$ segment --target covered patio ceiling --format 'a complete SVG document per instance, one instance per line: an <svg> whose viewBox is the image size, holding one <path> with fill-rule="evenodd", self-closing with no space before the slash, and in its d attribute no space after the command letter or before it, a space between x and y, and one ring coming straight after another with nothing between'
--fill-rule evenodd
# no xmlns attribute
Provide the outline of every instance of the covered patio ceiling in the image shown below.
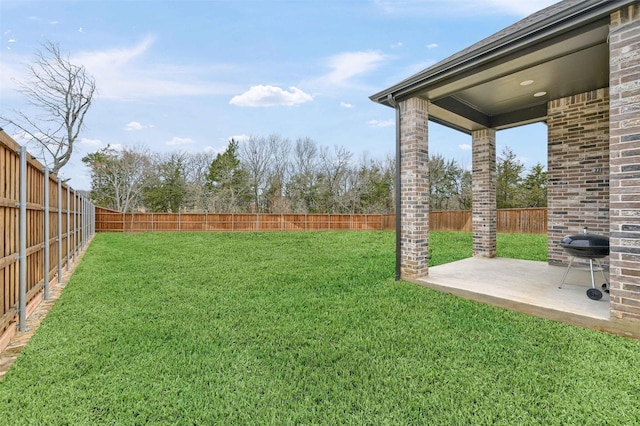
<svg viewBox="0 0 640 426"><path fill-rule="evenodd" d="M548 101L609 86L609 53L608 41L610 13L629 1L565 0L547 8L497 33L397 84L370 97L374 101L392 107L395 102L414 97L430 100L429 119L444 125L467 133L484 128L502 129L545 120Z"/></svg>

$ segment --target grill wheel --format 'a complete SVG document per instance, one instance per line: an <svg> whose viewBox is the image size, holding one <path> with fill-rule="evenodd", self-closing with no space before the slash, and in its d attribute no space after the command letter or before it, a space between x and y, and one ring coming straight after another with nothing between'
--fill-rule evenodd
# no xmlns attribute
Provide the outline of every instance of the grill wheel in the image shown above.
<svg viewBox="0 0 640 426"><path fill-rule="evenodd" d="M599 289L593 288L589 288L586 293L590 300L598 300L602 299L603 295L603 294Z"/></svg>

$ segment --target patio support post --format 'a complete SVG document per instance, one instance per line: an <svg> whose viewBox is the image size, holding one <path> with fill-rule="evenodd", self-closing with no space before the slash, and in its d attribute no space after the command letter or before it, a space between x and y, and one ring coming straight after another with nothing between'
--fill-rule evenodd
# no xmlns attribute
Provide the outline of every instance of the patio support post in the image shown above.
<svg viewBox="0 0 640 426"><path fill-rule="evenodd" d="M395 213L395 280L397 281L401 280L401 273L402 259L401 252L402 248L401 243L402 237L401 202L400 202L402 193L401 176L402 167L401 166L401 142L400 119L400 110L396 101L392 94L389 94L387 98L389 103L395 110L395 124L396 128L395 141L395 145L396 149L395 154L396 165L395 176L395 207L394 205ZM381 230L382 228L382 219L381 221Z"/></svg>
<svg viewBox="0 0 640 426"><path fill-rule="evenodd" d="M496 129L486 128L472 132L472 219L473 241L473 256L478 257L494 258L496 254L497 213L496 206Z"/></svg>
<svg viewBox="0 0 640 426"><path fill-rule="evenodd" d="M396 131L396 152L395 199L395 226L396 230L395 243L396 257L395 276L395 280L398 281L401 279L402 255L402 219L401 214L402 210L401 206L402 186L402 181L401 176L402 169L400 121L400 110L395 100L393 100L395 109Z"/></svg>
<svg viewBox="0 0 640 426"><path fill-rule="evenodd" d="M410 280L428 276L429 209L429 188L428 149L428 101L418 98L412 98L399 102L400 118L400 151L401 189L400 210L395 213L401 216L401 278Z"/></svg>
<svg viewBox="0 0 640 426"><path fill-rule="evenodd" d="M637 3L612 14L609 38L610 66L610 206L610 310L611 318L640 324L640 177L638 173L640 169L640 128L638 94L640 83L640 51L636 48L640 43L640 4Z"/></svg>

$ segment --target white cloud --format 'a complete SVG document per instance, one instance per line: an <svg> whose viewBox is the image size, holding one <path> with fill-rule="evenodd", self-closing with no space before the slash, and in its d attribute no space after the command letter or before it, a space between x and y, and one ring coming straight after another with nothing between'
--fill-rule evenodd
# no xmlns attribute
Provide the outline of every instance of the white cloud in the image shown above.
<svg viewBox="0 0 640 426"><path fill-rule="evenodd" d="M242 134L240 135L236 135L232 136L227 139L229 142L232 138L235 141L240 142L244 141L249 140L251 136L250 135Z"/></svg>
<svg viewBox="0 0 640 426"><path fill-rule="evenodd" d="M26 145L34 141L33 137L27 133L21 130L16 130L11 136L14 141L21 145ZM36 135L41 138L45 135L40 133Z"/></svg>
<svg viewBox="0 0 640 426"><path fill-rule="evenodd" d="M181 65L161 64L150 62L148 58L156 39L152 36L147 36L134 45L121 48L114 48L98 51L85 52L72 58L72 62L83 64L89 74L95 78L97 89L97 97L113 99L127 100L171 96L193 96L232 93L238 89L232 84L212 81L212 76L216 76L220 73L229 71L231 67L223 65L187 66Z"/></svg>
<svg viewBox="0 0 640 426"><path fill-rule="evenodd" d="M460 144L459 147L461 150L466 151L470 151L472 149L472 145L468 144Z"/></svg>
<svg viewBox="0 0 640 426"><path fill-rule="evenodd" d="M83 31L83 27L79 27L78 32L82 33Z"/></svg>
<svg viewBox="0 0 640 426"><path fill-rule="evenodd" d="M226 148L221 149L210 146L205 146L203 150L206 153L212 153L214 154L223 153Z"/></svg>
<svg viewBox="0 0 640 426"><path fill-rule="evenodd" d="M243 107L260 107L283 106L292 106L308 102L313 100L312 96L295 87L289 87L289 92L279 87L267 85L259 85L253 86L243 94L235 96L230 100L230 104Z"/></svg>
<svg viewBox="0 0 640 426"><path fill-rule="evenodd" d="M100 139L95 139L81 138L80 143L82 145L93 148L94 147L99 147L104 145Z"/></svg>
<svg viewBox="0 0 640 426"><path fill-rule="evenodd" d="M170 146L174 146L187 145L195 143L195 141L190 138L177 137L173 137L172 139L166 142L165 141L165 145Z"/></svg>
<svg viewBox="0 0 640 426"><path fill-rule="evenodd" d="M387 127L395 125L395 120L371 120L366 123L370 127L376 128L383 127Z"/></svg>
<svg viewBox="0 0 640 426"><path fill-rule="evenodd" d="M357 52L346 52L330 57L327 62L332 71L320 79L327 83L335 85L342 85L349 82L350 79L374 70L379 67L386 58L384 54L379 51L361 51Z"/></svg>
<svg viewBox="0 0 640 426"><path fill-rule="evenodd" d="M137 131L142 130L153 127L153 125L144 125L136 121L132 121L127 124L124 128L124 130L129 131Z"/></svg>
<svg viewBox="0 0 640 426"><path fill-rule="evenodd" d="M344 102L341 102L340 105L341 107L349 109L355 107L352 104Z"/></svg>
<svg viewBox="0 0 640 426"><path fill-rule="evenodd" d="M404 44L401 42L397 42L399 43L392 44L391 47L392 48L399 48L403 46Z"/></svg>
<svg viewBox="0 0 640 426"><path fill-rule="evenodd" d="M15 39L11 38L8 40L8 43L15 43L16 41Z"/></svg>
<svg viewBox="0 0 640 426"><path fill-rule="evenodd" d="M438 47L440 46L436 43L431 43L426 46L428 50L429 49L433 49Z"/></svg>
<svg viewBox="0 0 640 426"><path fill-rule="evenodd" d="M0 61L0 98L5 100L10 97L20 98L22 95L16 90L17 88L16 81L24 80L23 76L26 76L24 67L20 68L16 60L16 64L9 64L4 61ZM18 60L22 60L22 58L18 58ZM10 50L12 48L6 47Z"/></svg>

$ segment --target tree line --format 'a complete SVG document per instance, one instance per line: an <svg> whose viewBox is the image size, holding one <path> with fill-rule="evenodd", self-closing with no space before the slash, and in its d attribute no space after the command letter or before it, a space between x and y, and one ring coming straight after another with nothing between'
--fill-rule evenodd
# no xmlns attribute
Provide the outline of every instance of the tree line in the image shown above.
<svg viewBox="0 0 640 426"><path fill-rule="evenodd" d="M141 146L115 150L108 147L86 156L81 160L91 169L91 197L94 204L121 211L239 213L290 213L387 214L395 212L395 159L389 155L384 159L374 159L365 154L356 161L348 149L338 146L328 148L307 137L293 141L276 134L265 137L254 136L242 141L231 140L223 153L219 154L179 152L164 154L153 153ZM546 173L539 163L528 171L509 148L505 148L497 160L497 208L546 207ZM429 158L431 210L465 210L471 208L471 172L454 161L437 154Z"/></svg>
<svg viewBox="0 0 640 426"><path fill-rule="evenodd" d="M82 160L91 170L91 200L98 205L122 211L148 210L154 212L206 211L213 212L308 213L393 213L395 205L395 159L389 156L381 161L365 155L355 162L351 151L335 145L333 149L319 145L310 138L300 138L293 142L278 135L265 137L252 137L242 141L231 140L224 152L218 154L177 152L162 155L150 152L145 146L114 150L108 147L86 156ZM95 81L82 66L72 64L56 43L45 42L37 52L33 64L28 67L28 80L18 82L18 90L39 113L33 116L22 111L14 111L12 117L0 113L0 123L14 126L38 152L36 156L56 175L66 165L71 157L96 89ZM528 171L509 148L505 148L497 159L497 208L546 207L547 174L542 165L537 164ZM434 155L429 158L430 180L430 206L432 210L466 210L471 208L472 196L471 172L441 155Z"/></svg>
<svg viewBox="0 0 640 426"><path fill-rule="evenodd" d="M354 163L352 153L340 146L329 149L308 138L299 138L294 142L277 134L264 137L251 137L242 141L231 140L223 153L218 154L177 152L162 155L151 153L145 146L114 150L108 147L84 157L82 161L89 167L91 175L91 198L95 204L122 211L145 210L153 212L176 212L185 211L223 213L255 212L260 213L387 213L393 212L393 191L395 168L393 159L375 160L365 155Z"/></svg>

